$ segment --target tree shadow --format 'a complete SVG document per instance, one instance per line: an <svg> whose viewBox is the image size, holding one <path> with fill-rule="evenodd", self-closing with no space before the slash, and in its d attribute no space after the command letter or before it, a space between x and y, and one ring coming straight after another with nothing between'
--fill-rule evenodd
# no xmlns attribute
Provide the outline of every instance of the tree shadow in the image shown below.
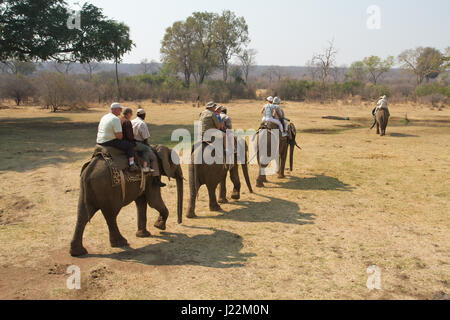
<svg viewBox="0 0 450 320"><path fill-rule="evenodd" d="M52 165L67 163L73 163L84 159L88 161L91 156L96 144L98 122L73 122L70 118L59 116L49 116L47 117L25 118L3 118L0 122L0 164L0 172L7 171L24 172ZM151 143L172 146L178 142L171 142L171 132L180 128L192 130L194 129L185 125L167 125L161 126L151 125L152 134Z"/></svg>
<svg viewBox="0 0 450 320"><path fill-rule="evenodd" d="M302 178L297 177L293 176L287 177L285 182L272 182L277 185L278 185L277 189L305 190L312 190L335 191L351 192L355 188L343 182L336 178L323 175L315 175L314 177Z"/></svg>
<svg viewBox="0 0 450 320"><path fill-rule="evenodd" d="M298 204L294 202L258 194L257 195L269 199L269 202L257 202L243 201L231 202L230 205L235 205L241 207L230 211L217 216L211 217L200 217L197 219L210 219L231 220L241 222L250 222L254 223L267 222L288 224L301 225L310 225L314 224L315 214L309 213L302 213Z"/></svg>
<svg viewBox="0 0 450 320"><path fill-rule="evenodd" d="M391 137L403 138L412 137L420 137L416 135L407 134L399 133L389 133L391 134L387 134Z"/></svg>
<svg viewBox="0 0 450 320"><path fill-rule="evenodd" d="M242 253L243 245L243 240L241 236L233 233L212 228L188 227L190 228L214 231L212 234L203 234L190 237L184 234L172 233L164 233L160 236L152 237L163 241L162 242L137 249L127 248L124 252L102 255L88 255L84 258L101 258L118 260L124 262L133 262L146 265L159 266L183 266L188 265L209 267L212 268L231 268L244 267L244 263L250 258L256 256L256 254L250 253Z"/></svg>

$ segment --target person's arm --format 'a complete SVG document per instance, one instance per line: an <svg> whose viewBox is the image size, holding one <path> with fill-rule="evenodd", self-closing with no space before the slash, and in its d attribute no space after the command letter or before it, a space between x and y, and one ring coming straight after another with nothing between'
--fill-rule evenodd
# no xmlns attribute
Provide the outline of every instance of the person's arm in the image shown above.
<svg viewBox="0 0 450 320"><path fill-rule="evenodd" d="M113 121L113 126L116 138L120 140L124 139L123 138L123 133L122 126L121 122L119 118L115 118Z"/></svg>
<svg viewBox="0 0 450 320"><path fill-rule="evenodd" d="M265 110L265 106L263 106L261 110L261 114L264 114Z"/></svg>

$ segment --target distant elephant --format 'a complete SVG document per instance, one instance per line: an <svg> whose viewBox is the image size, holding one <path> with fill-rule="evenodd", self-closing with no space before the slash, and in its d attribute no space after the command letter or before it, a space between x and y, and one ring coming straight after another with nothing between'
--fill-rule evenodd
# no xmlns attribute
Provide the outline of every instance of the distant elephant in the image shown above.
<svg viewBox="0 0 450 320"><path fill-rule="evenodd" d="M285 178L285 168L286 164L289 141L289 137L283 137L278 125L274 123L270 122L265 122L261 127L255 137L256 139L257 153L256 151L259 168L259 173L256 184L258 188L264 188L264 182L268 182L266 175L263 171L268 167L268 164L263 164L261 161L260 146L260 142L261 134L262 130L267 130L267 152L270 153L271 149L272 139L272 130L278 129L278 134L276 139L279 143L278 147L279 157L279 163L278 178ZM267 157L274 157L270 154L268 154Z"/></svg>
<svg viewBox="0 0 450 320"><path fill-rule="evenodd" d="M389 111L385 109L380 109L376 114L375 119L377 130L377 134L381 134L379 135L384 136L386 135L386 131L388 124L390 116Z"/></svg>
<svg viewBox="0 0 450 320"><path fill-rule="evenodd" d="M83 234L86 226L98 210L101 210L109 229L111 247L123 247L128 245L127 240L121 235L117 223L117 218L122 208L135 201L138 213L138 228L137 237L149 237L151 233L147 232L147 204L161 214L154 226L161 230L165 230L169 212L161 196L161 188L152 185L152 177L146 176L146 187L141 196L140 183L126 181L125 186L125 200L123 200L122 187L112 187L112 173L105 160L99 157L95 157L83 167L81 175L80 193L78 205L78 215L76 227L71 245L70 254L74 256L82 256L87 254L87 250L83 246ZM160 159L160 165L165 176L176 179L177 185L177 199L178 223L182 223L183 195L183 173L181 167L172 163L172 150L158 145L157 152ZM112 153L114 148L107 148Z"/></svg>
<svg viewBox="0 0 450 320"><path fill-rule="evenodd" d="M226 203L226 178L229 171L234 187L232 198L235 199L240 199L240 194L241 186L237 161L237 155L234 156L234 163L237 165L214 164L210 165L206 164L194 164L194 152L200 148L202 153L208 145L207 143L195 144L191 155L192 163L189 167L190 200L187 218L196 218L195 210L196 200L199 190L202 185L206 185L209 193L209 203L210 211L220 211L221 208L217 200L216 194L217 186L221 183L220 194L220 203ZM247 144L245 144L246 151L244 163L241 165L246 182L250 192L253 193L249 176L248 169Z"/></svg>

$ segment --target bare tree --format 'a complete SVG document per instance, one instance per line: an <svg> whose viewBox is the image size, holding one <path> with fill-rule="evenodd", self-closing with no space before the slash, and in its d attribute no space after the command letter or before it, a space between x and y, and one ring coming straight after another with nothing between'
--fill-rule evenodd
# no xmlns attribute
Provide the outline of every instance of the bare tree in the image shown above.
<svg viewBox="0 0 450 320"><path fill-rule="evenodd" d="M81 65L85 72L89 75L89 79L92 80L93 73L101 69L101 65L97 62L95 61L91 61L93 62L90 62L82 64Z"/></svg>
<svg viewBox="0 0 450 320"><path fill-rule="evenodd" d="M314 54L312 60L312 64L316 66L319 70L319 75L323 86L324 86L329 77L331 69L335 66L337 51L334 45L334 40L330 41L328 46L323 53L318 54Z"/></svg>
<svg viewBox="0 0 450 320"><path fill-rule="evenodd" d="M142 74L150 74L156 71L157 71L157 64L155 60L152 60L150 61L146 58L142 60L140 64L140 69Z"/></svg>
<svg viewBox="0 0 450 320"><path fill-rule="evenodd" d="M248 77L251 70L256 64L256 59L257 51L254 49L247 49L242 51L242 53L238 55L238 57L241 63L241 67L244 78L246 85L248 82Z"/></svg>
<svg viewBox="0 0 450 320"><path fill-rule="evenodd" d="M68 75L71 71L73 67L74 62L70 61L54 61L56 62L52 62L52 66L55 71L61 74L65 74Z"/></svg>
<svg viewBox="0 0 450 320"><path fill-rule="evenodd" d="M317 77L319 69L317 67L312 61L313 60L306 61L307 71L309 74L312 81L315 81Z"/></svg>

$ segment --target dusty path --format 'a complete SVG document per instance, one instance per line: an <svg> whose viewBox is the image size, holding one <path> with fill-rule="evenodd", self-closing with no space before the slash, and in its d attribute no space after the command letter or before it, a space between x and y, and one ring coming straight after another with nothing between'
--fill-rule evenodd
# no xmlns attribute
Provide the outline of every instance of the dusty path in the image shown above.
<svg viewBox="0 0 450 320"><path fill-rule="evenodd" d="M391 108L394 118L387 137L381 138L368 130L370 107L339 105L333 106L290 103L284 108L302 132L300 142L304 150L296 153L295 170L284 181L272 177L266 189L258 189L252 196L245 188L241 200L223 206L225 213L208 213L206 188L201 190L197 220L186 220L182 226L176 225L176 188L174 180L164 192L164 197L172 214L165 234L150 227L153 237L149 239L136 239L136 210L131 206L123 210L118 224L132 246L128 250L109 248L107 228L101 215L96 216L86 230L84 242L91 255L82 259L70 258L68 250L75 222L80 167L89 156L95 139L96 124L102 113L98 108L88 113L61 113L56 115L34 108L0 111L0 299L334 299L394 299L439 298L450 292L450 172L450 110L437 111L422 107L398 106ZM201 110L183 104L163 106L141 103L150 112L155 143L168 143L171 131L181 126L189 128ZM239 101L229 104L235 127L244 129L257 127L260 107L256 102ZM82 274L82 289L74 292L66 289L66 268L71 265L80 266ZM367 269L372 264L382 269L382 291L370 292L366 287ZM353 121L347 122L320 119L326 115L351 116ZM252 183L256 181L257 167L251 167ZM412 122L406 127L402 121L406 113ZM156 219L155 212L151 212L151 223Z"/></svg>

